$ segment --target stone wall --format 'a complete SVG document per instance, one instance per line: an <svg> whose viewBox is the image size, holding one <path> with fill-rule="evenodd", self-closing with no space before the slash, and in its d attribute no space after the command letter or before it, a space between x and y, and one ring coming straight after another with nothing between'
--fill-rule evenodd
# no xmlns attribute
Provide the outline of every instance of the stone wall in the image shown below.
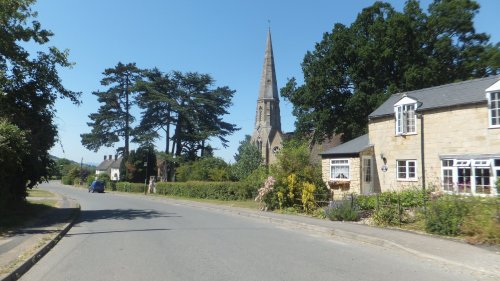
<svg viewBox="0 0 500 281"><path fill-rule="evenodd" d="M441 179L441 168L440 155L449 155L490 154L500 153L500 128L490 129L488 119L488 109L486 104L471 105L423 112L424 128L424 147L426 179L427 187L433 186L440 187ZM369 135L370 143L374 145L374 152L381 191L398 190L411 186L420 187L422 183L421 148L421 132L422 120L417 118L417 134L404 136L395 136L395 116L373 119L369 124ZM396 160L410 160L417 159L417 181L398 181L396 177ZM382 154L387 161L388 171L383 173L379 168L383 165Z"/></svg>
<svg viewBox="0 0 500 281"><path fill-rule="evenodd" d="M323 156L322 161L322 174L323 180L329 190L333 191L334 199L340 199L344 194L349 193L353 193L360 194L361 190L360 179L361 181L360 158L358 157L343 157ZM330 161L333 159L349 159L349 171L350 179L349 188L338 188L330 189L328 183L331 179L330 178Z"/></svg>

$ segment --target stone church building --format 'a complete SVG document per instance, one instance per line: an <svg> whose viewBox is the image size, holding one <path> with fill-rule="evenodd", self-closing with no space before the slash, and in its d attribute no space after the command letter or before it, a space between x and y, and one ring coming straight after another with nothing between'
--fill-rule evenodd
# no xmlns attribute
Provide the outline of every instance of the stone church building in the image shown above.
<svg viewBox="0 0 500 281"><path fill-rule="evenodd" d="M260 83L259 94L257 102L256 111L255 125L251 140L252 143L256 144L262 154L263 163L267 165L274 163L276 160L276 154L281 148L284 135L281 130L281 122L279 100L279 95L277 85L270 29L267 35L267 39L264 62Z"/></svg>

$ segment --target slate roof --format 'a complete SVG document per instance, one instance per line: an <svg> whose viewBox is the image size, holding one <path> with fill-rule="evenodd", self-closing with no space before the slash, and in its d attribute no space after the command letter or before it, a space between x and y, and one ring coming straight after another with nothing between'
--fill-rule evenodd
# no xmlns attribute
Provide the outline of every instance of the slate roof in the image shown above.
<svg viewBox="0 0 500 281"><path fill-rule="evenodd" d="M111 159L109 159L105 160L99 164L96 168L96 170L105 171L112 168L119 169L123 158L121 157L120 156L117 160Z"/></svg>
<svg viewBox="0 0 500 281"><path fill-rule="evenodd" d="M96 168L96 170L101 170L103 171L108 170L114 161L115 160L105 160L99 164Z"/></svg>
<svg viewBox="0 0 500 281"><path fill-rule="evenodd" d="M113 161L113 162L110 167L110 168L119 169L122 161L123 159L124 158L120 157L117 160Z"/></svg>
<svg viewBox="0 0 500 281"><path fill-rule="evenodd" d="M390 115L394 115L394 104L396 103L405 95L418 101L419 105L418 111L459 105L472 104L487 102L485 91L486 89L495 83L500 80L500 75L499 75L449 84L407 92L404 92L392 95L389 99L369 115L369 119Z"/></svg>
<svg viewBox="0 0 500 281"><path fill-rule="evenodd" d="M368 133L357 138L329 149L319 154L322 155L338 155L357 154L369 146L369 142Z"/></svg>

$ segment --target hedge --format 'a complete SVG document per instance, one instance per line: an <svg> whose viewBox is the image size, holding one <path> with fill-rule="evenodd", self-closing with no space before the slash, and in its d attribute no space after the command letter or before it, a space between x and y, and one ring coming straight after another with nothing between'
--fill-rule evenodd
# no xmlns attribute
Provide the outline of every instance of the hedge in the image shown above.
<svg viewBox="0 0 500 281"><path fill-rule="evenodd" d="M192 181L190 182L160 182L156 183L156 193L162 195L168 195L191 198L211 199L222 200L245 200L253 198L256 196L257 187L252 187L247 184L239 182L206 182ZM117 182L115 190L125 192L144 193L146 186L144 183L139 183Z"/></svg>
<svg viewBox="0 0 500 281"><path fill-rule="evenodd" d="M206 182L193 181L189 182L163 182L157 183L156 188L158 194L170 195L183 197L208 199L225 200L244 200L254 198L256 193L257 188L252 188L240 182Z"/></svg>

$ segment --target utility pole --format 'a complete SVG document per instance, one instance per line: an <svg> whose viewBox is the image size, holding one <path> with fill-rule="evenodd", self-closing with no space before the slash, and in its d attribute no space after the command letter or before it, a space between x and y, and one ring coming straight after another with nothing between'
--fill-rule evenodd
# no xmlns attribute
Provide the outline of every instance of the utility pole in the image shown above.
<svg viewBox="0 0 500 281"><path fill-rule="evenodd" d="M80 185L83 185L83 157L81 158L80 169Z"/></svg>

